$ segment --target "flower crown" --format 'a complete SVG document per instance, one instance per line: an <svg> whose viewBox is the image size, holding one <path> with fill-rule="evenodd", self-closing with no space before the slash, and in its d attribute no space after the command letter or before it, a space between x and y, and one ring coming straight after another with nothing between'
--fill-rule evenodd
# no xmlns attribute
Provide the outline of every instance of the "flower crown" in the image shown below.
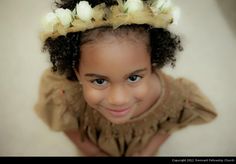
<svg viewBox="0 0 236 164"><path fill-rule="evenodd" d="M41 38L44 42L49 37L53 38L57 38L58 36L65 35L70 32L78 32L103 26L111 26L115 29L122 25L137 24L148 24L153 27L160 28L167 28L171 23L176 23L179 16L179 8L172 6L171 0L148 0L144 1L140 0L117 0L118 5L107 7L105 3L102 3L92 8L87 1L80 1L77 5L76 3L76 8L72 11L68 9L59 8L54 11L49 13L43 18L42 22L43 30L41 33Z"/></svg>

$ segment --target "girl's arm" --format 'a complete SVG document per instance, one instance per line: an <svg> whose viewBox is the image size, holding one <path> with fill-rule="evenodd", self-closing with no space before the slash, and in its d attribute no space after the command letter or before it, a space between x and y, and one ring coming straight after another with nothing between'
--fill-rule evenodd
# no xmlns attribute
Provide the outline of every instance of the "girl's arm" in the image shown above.
<svg viewBox="0 0 236 164"><path fill-rule="evenodd" d="M82 141L79 133L77 130L72 130L68 131L64 131L64 132L68 138L72 141L84 156L110 156L104 152L95 145L92 142L85 138L84 141ZM134 153L132 156L155 156L157 151L160 147L165 141L169 136L169 134L160 134L158 133L152 138L148 144L142 151Z"/></svg>
<svg viewBox="0 0 236 164"><path fill-rule="evenodd" d="M170 135L170 134L165 133L167 134L165 134L157 133L150 141L142 151L134 153L133 156L156 156L159 149L162 144L167 140Z"/></svg>
<svg viewBox="0 0 236 164"><path fill-rule="evenodd" d="M79 132L76 130L71 130L67 131L64 131L65 135L73 142L80 151L82 155L87 156L108 156L108 154L107 154L100 149L94 144L86 138L82 142Z"/></svg>

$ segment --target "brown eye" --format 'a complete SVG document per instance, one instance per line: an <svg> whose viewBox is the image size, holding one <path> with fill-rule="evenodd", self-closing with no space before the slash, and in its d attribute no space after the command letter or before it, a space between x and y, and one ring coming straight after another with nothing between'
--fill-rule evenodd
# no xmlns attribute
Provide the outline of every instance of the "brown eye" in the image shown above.
<svg viewBox="0 0 236 164"><path fill-rule="evenodd" d="M107 81L103 79L94 79L96 80L92 80L91 82L96 85L101 86L103 86L107 84Z"/></svg>
<svg viewBox="0 0 236 164"><path fill-rule="evenodd" d="M138 75L133 75L129 77L128 80L130 83L134 83L137 82L142 79L142 77Z"/></svg>

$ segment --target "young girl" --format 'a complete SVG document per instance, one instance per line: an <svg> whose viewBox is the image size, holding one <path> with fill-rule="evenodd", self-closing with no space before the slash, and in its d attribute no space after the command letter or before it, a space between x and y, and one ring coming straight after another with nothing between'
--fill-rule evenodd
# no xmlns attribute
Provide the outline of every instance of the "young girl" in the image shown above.
<svg viewBox="0 0 236 164"><path fill-rule="evenodd" d="M62 0L56 3L58 8L46 16L44 20L44 30L41 36L44 43L44 50L49 52L53 68L46 70L42 77L39 99L36 105L36 112L52 130L63 131L79 149L82 154L92 156L116 156L155 155L161 145L171 133L178 129L194 124L206 123L215 118L216 114L212 105L195 84L183 78L175 79L165 74L160 70L163 66L170 63L174 66L177 50L182 50L179 37L168 31L168 26L175 22L173 15L174 8L168 0L148 0L144 1L138 0L90 0L86 1L74 0Z"/></svg>

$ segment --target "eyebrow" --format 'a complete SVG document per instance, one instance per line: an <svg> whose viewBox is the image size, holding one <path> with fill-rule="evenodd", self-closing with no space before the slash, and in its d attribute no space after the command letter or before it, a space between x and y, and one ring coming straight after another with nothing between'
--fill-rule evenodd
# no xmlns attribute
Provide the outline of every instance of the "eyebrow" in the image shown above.
<svg viewBox="0 0 236 164"><path fill-rule="evenodd" d="M103 75L92 73L88 73L84 75L87 77L92 77L104 79L110 79L108 77ZM139 69L134 71L130 73L125 75L124 77L126 78L130 76L135 74L139 74L139 73L147 71L147 68L142 68L144 69Z"/></svg>

